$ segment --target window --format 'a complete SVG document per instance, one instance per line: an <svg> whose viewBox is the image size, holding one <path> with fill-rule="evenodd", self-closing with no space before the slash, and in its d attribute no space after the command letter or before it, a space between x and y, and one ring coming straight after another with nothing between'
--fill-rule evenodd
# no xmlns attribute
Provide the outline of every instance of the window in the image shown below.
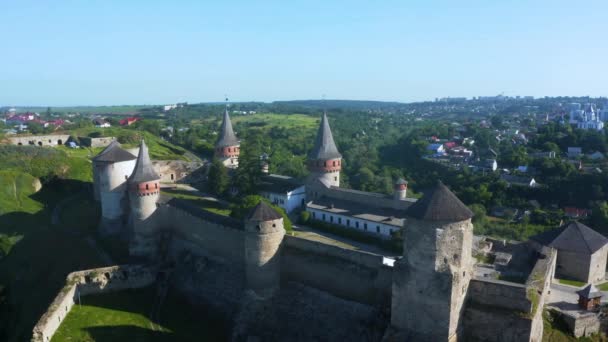
<svg viewBox="0 0 608 342"><path fill-rule="evenodd" d="M341 224L342 222L342 220L339 216L338 221L338 223Z"/></svg>
<svg viewBox="0 0 608 342"><path fill-rule="evenodd" d="M364 223L364 230L367 231L367 227L368 229L367 223Z"/></svg>
<svg viewBox="0 0 608 342"><path fill-rule="evenodd" d="M359 222L357 221L355 221L356 228L359 228Z"/></svg>
<svg viewBox="0 0 608 342"><path fill-rule="evenodd" d="M322 214L322 220L325 221L326 219L326 215L324 214Z"/></svg>
<svg viewBox="0 0 608 342"><path fill-rule="evenodd" d="M336 161L333 161L333 165L335 168L336 164Z"/></svg>
<svg viewBox="0 0 608 342"><path fill-rule="evenodd" d="M158 183L155 183L155 189L158 189Z"/></svg>
<svg viewBox="0 0 608 342"><path fill-rule="evenodd" d="M337 181L338 179L338 177L334 177L334 180Z"/></svg>
<svg viewBox="0 0 608 342"><path fill-rule="evenodd" d="M377 226L376 228L376 232L379 233L380 233L380 226Z"/></svg>
<svg viewBox="0 0 608 342"><path fill-rule="evenodd" d="M345 221L347 222L347 226L350 227L350 220L348 219Z"/></svg>
<svg viewBox="0 0 608 342"><path fill-rule="evenodd" d="M333 223L333 216L330 216L330 222Z"/></svg>
<svg viewBox="0 0 608 342"><path fill-rule="evenodd" d="M149 190L149 184L146 184L145 188L146 186L146 190Z"/></svg>
<svg viewBox="0 0 608 342"><path fill-rule="evenodd" d="M312 215L313 219L316 219L316 213L314 212L312 212Z"/></svg>

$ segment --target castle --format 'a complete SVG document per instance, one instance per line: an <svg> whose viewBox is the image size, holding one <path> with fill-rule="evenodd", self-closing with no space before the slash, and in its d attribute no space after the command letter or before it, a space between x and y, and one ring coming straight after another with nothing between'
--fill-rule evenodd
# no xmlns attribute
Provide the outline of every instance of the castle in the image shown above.
<svg viewBox="0 0 608 342"><path fill-rule="evenodd" d="M401 179L396 182L394 195L388 196L339 188L342 157L334 142L328 120L324 113L308 165L311 174L306 183L306 208L316 219L382 235L403 229L403 255L394 262L381 255L338 247L285 234L282 216L264 202L260 202L243 221L205 211L176 198L170 199L160 195L160 176L154 172L146 144L142 141L136 158L114 142L93 159L95 190L99 195L102 211L100 231L104 234L128 239L133 265L147 265L170 275L167 281L195 303L200 303L232 322L232 339L239 342L255 338L264 341L348 340L353 341L448 341L467 340L500 341L540 341L542 337L542 309L555 268L556 254L552 248L540 246L526 251L531 266L522 284L476 277L474 266L472 212L440 181L419 200L407 198L407 182ZM226 166L238 167L239 145L226 110L215 152ZM124 282L133 266L123 266L89 278L80 273L72 275L70 286L103 289L105 284ZM49 311L35 329L34 340L42 341L51 336L65 314ZM72 290L62 292L56 301L65 302L65 296L75 296Z"/></svg>

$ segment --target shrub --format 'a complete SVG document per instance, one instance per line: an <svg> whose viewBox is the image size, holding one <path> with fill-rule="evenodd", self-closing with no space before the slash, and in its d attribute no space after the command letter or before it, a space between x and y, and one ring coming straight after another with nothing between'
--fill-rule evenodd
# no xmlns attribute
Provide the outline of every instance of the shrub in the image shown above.
<svg viewBox="0 0 608 342"><path fill-rule="evenodd" d="M302 211L300 214L299 222L303 224L306 224L310 219L310 213L306 211Z"/></svg>

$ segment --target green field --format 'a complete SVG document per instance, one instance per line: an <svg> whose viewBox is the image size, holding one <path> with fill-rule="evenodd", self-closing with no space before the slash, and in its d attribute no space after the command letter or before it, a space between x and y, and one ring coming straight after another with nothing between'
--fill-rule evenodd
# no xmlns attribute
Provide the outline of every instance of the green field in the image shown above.
<svg viewBox="0 0 608 342"><path fill-rule="evenodd" d="M170 290L155 320L149 318L155 306L155 287L149 287L144 289L123 291L114 293L82 297L82 305L75 305L53 337L51 341L56 342L73 341L223 341L227 339L225 332L225 324L221 320L211 316L209 312L204 312L195 308L181 296Z"/></svg>
<svg viewBox="0 0 608 342"><path fill-rule="evenodd" d="M231 118L234 125L242 125L248 127L259 127L268 128L279 127L291 129L317 129L319 122L319 118L301 114L288 114L258 113L260 114L234 116Z"/></svg>

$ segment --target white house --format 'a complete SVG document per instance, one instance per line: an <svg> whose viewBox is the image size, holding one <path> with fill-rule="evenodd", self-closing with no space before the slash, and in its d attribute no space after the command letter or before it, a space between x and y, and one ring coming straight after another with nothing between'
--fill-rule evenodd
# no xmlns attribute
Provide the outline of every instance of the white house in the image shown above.
<svg viewBox="0 0 608 342"><path fill-rule="evenodd" d="M306 203L306 211L311 214L311 219L352 229L377 235L383 238L389 238L396 232L402 229L404 223L403 210L399 210L387 208L381 208L365 205L351 201L334 198L322 197Z"/></svg>
<svg viewBox="0 0 608 342"><path fill-rule="evenodd" d="M288 213L290 213L296 209L304 206L305 192L305 185L291 177L279 175L272 174L262 177L260 187L260 195L264 197L274 204L284 209Z"/></svg>
<svg viewBox="0 0 608 342"><path fill-rule="evenodd" d="M440 154L445 152L445 149L443 144L439 143L433 143L435 144L430 144L427 146L427 150L431 151L434 153Z"/></svg>

